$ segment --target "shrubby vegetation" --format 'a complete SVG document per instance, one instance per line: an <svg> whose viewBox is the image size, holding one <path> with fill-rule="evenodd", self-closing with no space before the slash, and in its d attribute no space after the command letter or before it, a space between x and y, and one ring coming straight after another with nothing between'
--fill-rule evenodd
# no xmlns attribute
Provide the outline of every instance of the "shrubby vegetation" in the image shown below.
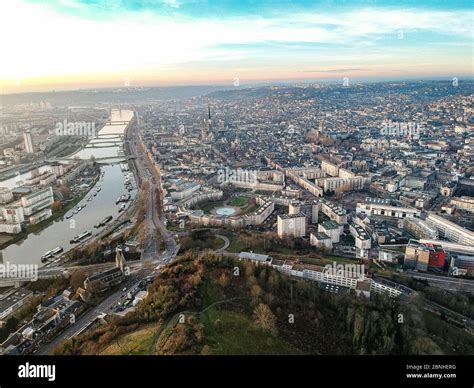
<svg viewBox="0 0 474 388"><path fill-rule="evenodd" d="M438 288L432 287L428 285L427 281L400 276L396 277L397 282L404 283L409 287L421 293L427 299L437 303L443 306L468 317L474 320L474 297L460 292L452 292Z"/></svg>
<svg viewBox="0 0 474 388"><path fill-rule="evenodd" d="M109 355L111 346L123 341L133 332L145 327L153 327L154 336L149 353L156 354L345 354L437 354L462 352L466 354L474 354L474 342L471 335L443 321L435 315L430 315L421 307L422 299L416 294L407 301L376 296L369 300L351 293L332 294L320 289L316 283L292 279L269 267L236 260L228 257L216 257L210 253L198 255L188 251L178 261L163 269L149 289L149 296L135 311L122 318L114 318L108 323L63 344L55 351L60 354L98 354L106 350ZM456 334L449 337L452 343L447 343L440 334L448 328Z"/></svg>
<svg viewBox="0 0 474 388"><path fill-rule="evenodd" d="M189 236L184 236L180 238L180 251L186 251L192 249L202 250L205 249L217 249L223 246L222 240L216 237L210 230L206 229L200 229L191 231Z"/></svg>

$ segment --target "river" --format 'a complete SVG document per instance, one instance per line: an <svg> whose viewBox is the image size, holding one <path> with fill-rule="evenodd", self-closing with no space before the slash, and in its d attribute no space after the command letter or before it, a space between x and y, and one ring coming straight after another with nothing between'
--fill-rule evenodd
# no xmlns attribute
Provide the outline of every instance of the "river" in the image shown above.
<svg viewBox="0 0 474 388"><path fill-rule="evenodd" d="M85 204L87 206L69 219L62 217L54 221L44 229L36 233L29 234L25 239L9 246L1 252L0 261L3 256L3 262L37 264L42 265L41 257L44 253L61 245L65 252L74 246L69 243L72 238L86 231L97 233L103 228L97 229L93 226L109 215L115 220L120 214L118 210L120 206L115 204L116 199L127 192L124 182L124 176L118 159L114 159L112 163L101 165L103 176L78 205ZM96 138L90 141L87 146L75 154L84 159L89 159L92 155L96 158L116 157L123 154L122 143L126 125L116 125L113 121L120 121L129 122L133 116L133 111L125 111L111 110L111 123L103 127ZM6 181L0 182L0 186L15 187L20 178L15 177ZM112 137L114 141L114 146L97 147L99 145L110 140ZM100 185L101 190L89 202L88 199ZM132 199L135 197L137 190L135 189L130 192ZM39 172L47 171L50 166L43 166ZM30 177L29 173L24 173L21 179ZM89 147L95 143L95 147ZM101 160L101 164L105 162Z"/></svg>

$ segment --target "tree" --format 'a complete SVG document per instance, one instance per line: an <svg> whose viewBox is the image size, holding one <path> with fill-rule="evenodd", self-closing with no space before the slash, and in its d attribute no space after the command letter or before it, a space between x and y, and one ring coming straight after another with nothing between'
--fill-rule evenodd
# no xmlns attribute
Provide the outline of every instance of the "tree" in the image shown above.
<svg viewBox="0 0 474 388"><path fill-rule="evenodd" d="M214 322L214 327L217 332L222 332L223 324L222 326L222 321L220 319L216 319Z"/></svg>
<svg viewBox="0 0 474 388"><path fill-rule="evenodd" d="M58 190L61 194L62 196L65 200L70 199L71 195L71 191L69 187L63 184L59 186Z"/></svg>
<svg viewBox="0 0 474 388"><path fill-rule="evenodd" d="M274 291L278 289L280 282L279 275L280 274L275 271L272 271L269 277L268 281L268 285L272 291Z"/></svg>
<svg viewBox="0 0 474 388"><path fill-rule="evenodd" d="M276 326L276 318L271 310L268 305L261 303L254 309L254 321L257 326L258 327L264 330L275 330Z"/></svg>
<svg viewBox="0 0 474 388"><path fill-rule="evenodd" d="M76 289L79 287L84 287L84 280L85 280L87 276L84 270L76 270L74 271L73 271L69 280L70 284L70 286Z"/></svg>
<svg viewBox="0 0 474 388"><path fill-rule="evenodd" d="M140 223L139 229L137 233L137 237L139 242L142 247L144 247L146 241L147 235L147 231L146 224L142 223L141 225Z"/></svg>
<svg viewBox="0 0 474 388"><path fill-rule="evenodd" d="M220 275L219 279L219 283L221 286L221 287L225 289L229 284L230 282L228 275L224 272Z"/></svg>
<svg viewBox="0 0 474 388"><path fill-rule="evenodd" d="M100 247L99 243L96 241L91 241L87 246L87 253L89 256L93 256L94 255L99 251Z"/></svg>
<svg viewBox="0 0 474 388"><path fill-rule="evenodd" d="M61 210L62 208L62 203L59 201L54 201L51 206L51 208L52 212L56 212Z"/></svg>
<svg viewBox="0 0 474 388"><path fill-rule="evenodd" d="M252 299L257 302L262 293L262 289L261 288L258 284L255 284L251 286L251 293Z"/></svg>

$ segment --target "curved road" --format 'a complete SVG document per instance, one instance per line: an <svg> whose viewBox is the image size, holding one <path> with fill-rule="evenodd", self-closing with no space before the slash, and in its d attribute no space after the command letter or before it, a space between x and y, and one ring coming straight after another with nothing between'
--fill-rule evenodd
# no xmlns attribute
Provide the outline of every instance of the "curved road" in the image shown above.
<svg viewBox="0 0 474 388"><path fill-rule="evenodd" d="M215 234L215 237L222 239L224 242L224 246L214 251L215 253L219 253L223 252L228 248L230 244L230 240L225 236L223 235Z"/></svg>

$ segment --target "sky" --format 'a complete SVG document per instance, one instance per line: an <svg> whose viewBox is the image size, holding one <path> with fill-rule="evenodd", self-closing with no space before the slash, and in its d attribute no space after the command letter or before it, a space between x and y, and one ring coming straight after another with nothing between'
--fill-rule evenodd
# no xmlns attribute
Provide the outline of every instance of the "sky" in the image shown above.
<svg viewBox="0 0 474 388"><path fill-rule="evenodd" d="M2 59L0 63L0 93L10 93L104 87L121 87L205 84L240 85L276 81L304 81L384 79L437 78L469 77L473 75L474 14L471 1L345 0L304 1L299 0L0 0L0 32L2 39Z"/></svg>

